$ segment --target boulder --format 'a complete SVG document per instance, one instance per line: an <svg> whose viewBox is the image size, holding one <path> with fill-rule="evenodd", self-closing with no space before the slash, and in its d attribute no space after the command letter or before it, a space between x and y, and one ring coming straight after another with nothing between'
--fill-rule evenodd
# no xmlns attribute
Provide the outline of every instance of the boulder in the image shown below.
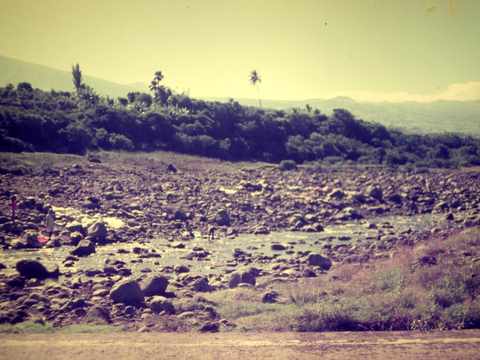
<svg viewBox="0 0 480 360"><path fill-rule="evenodd" d="M144 296L165 295L165 291L168 285L168 280L165 276L156 275L155 276L151 276L142 281L141 290Z"/></svg>
<svg viewBox="0 0 480 360"><path fill-rule="evenodd" d="M184 265L176 265L174 269L175 273L179 274L182 273L188 273L190 270L188 266Z"/></svg>
<svg viewBox="0 0 480 360"><path fill-rule="evenodd" d="M339 200L343 199L346 195L344 191L340 189L333 189L327 196L327 198L331 200Z"/></svg>
<svg viewBox="0 0 480 360"><path fill-rule="evenodd" d="M287 249L288 248L284 245L279 243L273 243L271 246L271 250L278 251L282 251Z"/></svg>
<svg viewBox="0 0 480 360"><path fill-rule="evenodd" d="M217 322L206 322L208 323L204 323L199 329L200 332L218 332L219 330L220 324Z"/></svg>
<svg viewBox="0 0 480 360"><path fill-rule="evenodd" d="M254 268L250 268L250 269L244 271L240 271L232 273L229 282L229 288L234 288L238 286L239 284L244 283L249 284L253 286L255 286L256 282L256 277L257 277L259 273L258 269Z"/></svg>
<svg viewBox="0 0 480 360"><path fill-rule="evenodd" d="M247 182L243 184L243 188L247 191L252 192L257 192L262 191L263 185L259 183L253 183Z"/></svg>
<svg viewBox="0 0 480 360"><path fill-rule="evenodd" d="M377 199L375 200L382 201L383 199L383 193L382 189L378 186L374 185L370 185L366 190L367 195L372 198Z"/></svg>
<svg viewBox="0 0 480 360"><path fill-rule="evenodd" d="M229 226L231 222L230 216L226 210L222 210L218 211L215 217L215 221L217 225L222 226Z"/></svg>
<svg viewBox="0 0 480 360"><path fill-rule="evenodd" d="M346 207L338 213L335 217L336 220L348 221L349 220L355 220L362 219L363 217L357 210L351 207Z"/></svg>
<svg viewBox="0 0 480 360"><path fill-rule="evenodd" d="M101 221L97 221L94 223L88 228L87 233L88 237L98 242L102 242L106 240L105 239L108 233L107 227L105 223Z"/></svg>
<svg viewBox="0 0 480 360"><path fill-rule="evenodd" d="M162 296L154 296L151 301L150 304L150 309L155 313L159 313L164 312L168 314L175 314L175 308L171 301L170 301L166 298Z"/></svg>
<svg viewBox="0 0 480 360"><path fill-rule="evenodd" d="M192 290L198 292L208 292L212 290L212 286L209 283L208 278L204 277L202 277L200 278L195 280L192 284Z"/></svg>
<svg viewBox="0 0 480 360"><path fill-rule="evenodd" d="M58 267L53 268L55 269L50 270L40 262L36 260L21 260L16 263L16 268L20 275L26 278L44 279L58 277L59 273Z"/></svg>
<svg viewBox="0 0 480 360"><path fill-rule="evenodd" d="M262 303L276 303L279 295L278 292L274 291L268 291L262 295Z"/></svg>
<svg viewBox="0 0 480 360"><path fill-rule="evenodd" d="M26 198L18 204L18 207L21 209L33 209L37 208L37 200L33 197L28 197Z"/></svg>
<svg viewBox="0 0 480 360"><path fill-rule="evenodd" d="M331 260L319 254L310 254L307 259L308 264L311 266L317 266L321 268L323 270L328 270L331 268L332 264Z"/></svg>
<svg viewBox="0 0 480 360"><path fill-rule="evenodd" d="M388 196L388 201L399 205L402 204L403 200L403 199L402 195L398 194L399 193L395 193Z"/></svg>
<svg viewBox="0 0 480 360"><path fill-rule="evenodd" d="M187 216L185 212L181 209L176 209L174 213L174 219L177 220L183 221L187 220Z"/></svg>
<svg viewBox="0 0 480 360"><path fill-rule="evenodd" d="M173 164L168 164L167 168L167 172L172 173L177 173L177 169L175 165Z"/></svg>
<svg viewBox="0 0 480 360"><path fill-rule="evenodd" d="M75 256L81 256L81 257L90 255L96 251L95 246L95 245L92 241L84 239L80 241L76 247L76 248L71 251L71 254Z"/></svg>
<svg viewBox="0 0 480 360"><path fill-rule="evenodd" d="M111 290L109 295L114 303L122 303L128 305L139 305L143 304L144 300L144 296L140 287L137 281L129 279L118 282L118 283L113 286Z"/></svg>

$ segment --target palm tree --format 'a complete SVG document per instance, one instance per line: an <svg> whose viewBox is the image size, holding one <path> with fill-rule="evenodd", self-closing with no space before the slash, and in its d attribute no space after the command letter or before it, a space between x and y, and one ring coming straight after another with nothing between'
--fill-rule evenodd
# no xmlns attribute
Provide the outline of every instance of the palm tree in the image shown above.
<svg viewBox="0 0 480 360"><path fill-rule="evenodd" d="M261 79L257 71L255 70L253 70L250 74L250 81L253 86L257 88L258 95L259 107L262 107L262 105L259 93L259 87L258 85L261 81Z"/></svg>
<svg viewBox="0 0 480 360"><path fill-rule="evenodd" d="M161 71L157 71L154 73L154 77L150 85L150 90L155 91L158 87L161 81L164 77Z"/></svg>
<svg viewBox="0 0 480 360"><path fill-rule="evenodd" d="M78 63L74 65L72 65L72 80L76 91L79 93L81 89L83 84L82 81L82 72L81 72L79 64Z"/></svg>

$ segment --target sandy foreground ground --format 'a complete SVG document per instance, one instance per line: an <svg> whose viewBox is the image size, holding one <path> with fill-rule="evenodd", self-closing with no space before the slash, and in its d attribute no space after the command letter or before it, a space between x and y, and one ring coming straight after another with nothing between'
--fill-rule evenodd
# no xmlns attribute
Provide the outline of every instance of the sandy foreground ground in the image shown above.
<svg viewBox="0 0 480 360"><path fill-rule="evenodd" d="M35 334L23 335L17 334L0 336L0 359L30 359L41 360L70 359L116 359L241 359L245 360L258 359L359 359L480 359L480 331L456 331L425 333L410 332L340 333L233 333L208 334L186 333L120 333L98 334Z"/></svg>

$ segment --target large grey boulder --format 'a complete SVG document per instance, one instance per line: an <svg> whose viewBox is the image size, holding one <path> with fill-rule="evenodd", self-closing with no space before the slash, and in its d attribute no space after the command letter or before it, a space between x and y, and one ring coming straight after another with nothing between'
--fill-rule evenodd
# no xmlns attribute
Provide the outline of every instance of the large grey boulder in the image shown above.
<svg viewBox="0 0 480 360"><path fill-rule="evenodd" d="M143 304L144 300L144 296L140 287L137 281L131 279L127 279L119 282L113 286L111 290L109 295L113 302L118 303L122 303L128 305L134 305L134 306Z"/></svg>
<svg viewBox="0 0 480 360"><path fill-rule="evenodd" d="M144 296L164 295L166 289L168 285L168 279L164 276L159 275L155 275L149 277L142 281L141 286L141 290Z"/></svg>
<svg viewBox="0 0 480 360"><path fill-rule="evenodd" d="M104 242L107 236L108 232L107 227L105 223L101 221L96 221L96 222L89 226L88 230L87 231L87 236L92 239L98 242Z"/></svg>

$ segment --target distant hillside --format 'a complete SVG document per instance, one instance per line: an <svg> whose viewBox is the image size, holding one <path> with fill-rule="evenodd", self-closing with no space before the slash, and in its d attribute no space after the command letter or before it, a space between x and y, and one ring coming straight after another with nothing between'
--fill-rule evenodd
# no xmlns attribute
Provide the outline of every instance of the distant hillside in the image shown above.
<svg viewBox="0 0 480 360"><path fill-rule="evenodd" d="M480 136L480 101L461 102L457 101L438 101L430 103L407 102L397 103L384 102L380 103L359 102L347 97L339 97L330 99L312 99L297 101L262 100L263 106L272 109L305 108L306 104L310 105L313 109L318 108L322 113L331 114L334 108L347 109L358 117L368 121L381 123L386 126L405 129L410 132L435 133L442 132L455 132ZM251 106L258 106L258 99L234 99L244 105ZM226 101L226 98L210 99L213 100Z"/></svg>
<svg viewBox="0 0 480 360"><path fill-rule="evenodd" d="M29 82L36 88L47 90L53 89L58 90L73 91L72 76L70 72L56 69L41 65L26 62L11 58L0 56L0 86L4 86L9 83L16 84L19 82ZM90 86L94 88L97 93L114 97L125 96L128 92L137 91L147 91L146 87L139 83L125 85L94 77L84 75L84 81Z"/></svg>

